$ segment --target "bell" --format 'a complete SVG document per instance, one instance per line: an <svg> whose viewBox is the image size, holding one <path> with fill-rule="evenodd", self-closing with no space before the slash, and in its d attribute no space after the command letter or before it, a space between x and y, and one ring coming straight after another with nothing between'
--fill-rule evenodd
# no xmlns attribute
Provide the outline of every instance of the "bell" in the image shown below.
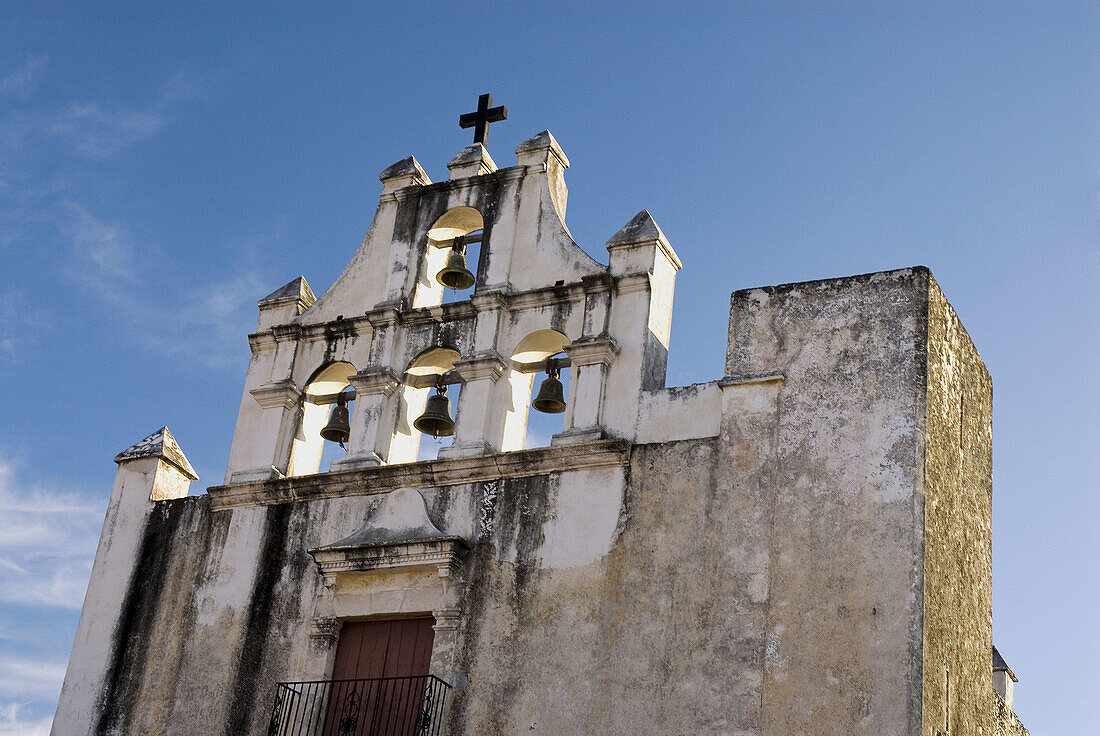
<svg viewBox="0 0 1100 736"><path fill-rule="evenodd" d="M413 422L414 428L423 433L437 437L453 435L455 425L450 415L450 400L446 395L446 386L436 387L436 393L428 398L424 413Z"/></svg>
<svg viewBox="0 0 1100 736"><path fill-rule="evenodd" d="M476 280L474 274L467 269L465 256L462 250L453 248L448 255L445 267L436 274L436 280L445 287L456 290L461 290L473 286Z"/></svg>
<svg viewBox="0 0 1100 736"><path fill-rule="evenodd" d="M341 394L337 400L337 405L333 408L327 424L320 431L321 437L325 440L336 442L342 446L350 438L350 422L349 411L346 405L346 398Z"/></svg>
<svg viewBox="0 0 1100 736"><path fill-rule="evenodd" d="M548 376L541 384L536 398L532 403L532 407L541 412L553 414L565 412L566 406L564 396L563 385L557 377L557 372L548 372Z"/></svg>

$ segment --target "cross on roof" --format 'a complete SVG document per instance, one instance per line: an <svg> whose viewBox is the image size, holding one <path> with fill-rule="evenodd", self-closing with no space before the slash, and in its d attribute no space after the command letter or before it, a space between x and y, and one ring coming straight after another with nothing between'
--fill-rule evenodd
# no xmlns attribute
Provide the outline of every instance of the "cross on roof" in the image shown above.
<svg viewBox="0 0 1100 736"><path fill-rule="evenodd" d="M491 94L483 94L479 96L478 109L474 112L460 115L459 125L463 128L475 127L474 143L480 143L486 146L489 123L505 120L507 116L507 110L505 106L491 108L492 100Z"/></svg>

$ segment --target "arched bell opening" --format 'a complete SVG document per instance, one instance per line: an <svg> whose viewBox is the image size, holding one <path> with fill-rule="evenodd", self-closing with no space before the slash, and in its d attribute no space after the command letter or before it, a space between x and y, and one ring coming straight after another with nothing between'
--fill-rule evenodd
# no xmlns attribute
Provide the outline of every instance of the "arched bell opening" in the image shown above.
<svg viewBox="0 0 1100 736"><path fill-rule="evenodd" d="M424 351L411 361L406 369L397 412L397 419L393 438L390 448L390 463L412 462L417 460L434 459L440 447L449 446L454 436L437 437L427 434L427 441L423 441L424 434L415 427L416 422L424 413L430 398L437 391L434 387L440 378L452 371L461 354L457 350L447 347L435 347ZM452 417L460 391L460 384L447 386L446 395L450 402Z"/></svg>
<svg viewBox="0 0 1100 736"><path fill-rule="evenodd" d="M565 402L568 392L569 369L564 360L563 348L571 342L568 337L556 330L546 329L530 333L518 343L511 356L511 367L508 374L512 395L512 407L505 418L505 450L527 449L548 446L553 435L563 431ZM543 402L540 410L535 402L541 395L545 398L559 398L561 402Z"/></svg>
<svg viewBox="0 0 1100 736"><path fill-rule="evenodd" d="M484 222L481 213L474 208L462 206L453 208L444 213L429 229L423 267L418 275L418 280L413 302L413 308L432 306L468 299L473 291L479 266Z"/></svg>
<svg viewBox="0 0 1100 736"><path fill-rule="evenodd" d="M347 399L345 404L349 417L354 404L354 392L349 390L349 378L356 373L355 366L346 362L336 362L319 369L305 385L299 407L297 430L293 441L287 475L292 476L308 475L327 470L333 460L342 459L347 451L337 442L327 441L320 434L328 423L337 404L335 397L339 395Z"/></svg>

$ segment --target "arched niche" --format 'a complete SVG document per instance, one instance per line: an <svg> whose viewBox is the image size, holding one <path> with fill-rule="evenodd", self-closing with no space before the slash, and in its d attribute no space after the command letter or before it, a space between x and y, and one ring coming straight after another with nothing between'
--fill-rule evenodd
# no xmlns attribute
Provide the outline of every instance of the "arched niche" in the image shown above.
<svg viewBox="0 0 1100 736"><path fill-rule="evenodd" d="M518 342L510 355L511 363L507 376L511 394L511 409L506 412L502 450L506 451L522 449L529 446L541 446L549 443L549 435L553 433L547 429L545 437L530 444L528 435L533 426L529 428L532 394L538 378L540 383L545 373L527 373L519 369L522 365L538 363L562 352L571 340L565 335L553 329L543 329L529 333ZM539 421L537 429L544 429L541 425L552 425L556 431L561 432L562 421L555 415L544 415L554 420ZM564 370L561 379L564 385L569 378Z"/></svg>
<svg viewBox="0 0 1100 736"><path fill-rule="evenodd" d="M435 276L445 265L455 238L483 230L484 221L480 212L473 207L459 206L444 212L427 231L428 241L425 251L425 262L418 279L413 301L414 308L438 305L443 301L445 288L437 282ZM476 275L480 253L480 243L468 244L465 251L467 268ZM454 293L460 297L469 290Z"/></svg>
<svg viewBox="0 0 1100 736"><path fill-rule="evenodd" d="M396 424L389 454L389 463L413 462L417 460L420 447L421 433L413 427L413 422L424 410L427 399L431 392L432 388L417 388L406 384L402 387L400 403L397 409ZM429 376L441 376L454 368L454 364L460 357L460 352L450 347L440 346L427 349L416 356L406 368L405 373L410 376L420 377ZM453 386L448 393L453 405L457 405L458 386Z"/></svg>
<svg viewBox="0 0 1100 736"><path fill-rule="evenodd" d="M319 434L327 422L333 404L318 404L311 401L311 397L324 396L338 393L346 389L349 385L348 379L356 373L355 366L346 362L334 362L323 367L314 373L305 385L300 406L298 426L292 446L287 476L296 476L312 474L319 472L326 443ZM352 402L348 402L349 412Z"/></svg>

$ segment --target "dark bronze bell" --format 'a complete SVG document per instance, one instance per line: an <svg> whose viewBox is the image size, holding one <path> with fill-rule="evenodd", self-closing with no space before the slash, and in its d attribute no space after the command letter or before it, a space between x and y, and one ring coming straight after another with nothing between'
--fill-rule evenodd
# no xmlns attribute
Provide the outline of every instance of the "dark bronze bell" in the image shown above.
<svg viewBox="0 0 1100 736"><path fill-rule="evenodd" d="M453 435L455 425L450 415L451 408L450 400L446 395L446 386L438 386L435 394L428 398L424 413L413 422L414 428L423 433L438 437Z"/></svg>
<svg viewBox="0 0 1100 736"><path fill-rule="evenodd" d="M565 412L566 406L564 396L563 385L557 377L557 371L548 371L548 375L541 384L537 395L531 406L540 412L553 414Z"/></svg>
<svg viewBox="0 0 1100 736"><path fill-rule="evenodd" d="M327 424L319 431L322 439L338 443L342 446L350 438L350 420L349 411L346 405L347 401L346 397L342 393L337 400L337 405L333 408Z"/></svg>
<svg viewBox="0 0 1100 736"><path fill-rule="evenodd" d="M445 287L456 290L462 290L473 286L476 280L474 274L467 270L464 247L453 247L448 255L445 267L436 274L436 280Z"/></svg>

